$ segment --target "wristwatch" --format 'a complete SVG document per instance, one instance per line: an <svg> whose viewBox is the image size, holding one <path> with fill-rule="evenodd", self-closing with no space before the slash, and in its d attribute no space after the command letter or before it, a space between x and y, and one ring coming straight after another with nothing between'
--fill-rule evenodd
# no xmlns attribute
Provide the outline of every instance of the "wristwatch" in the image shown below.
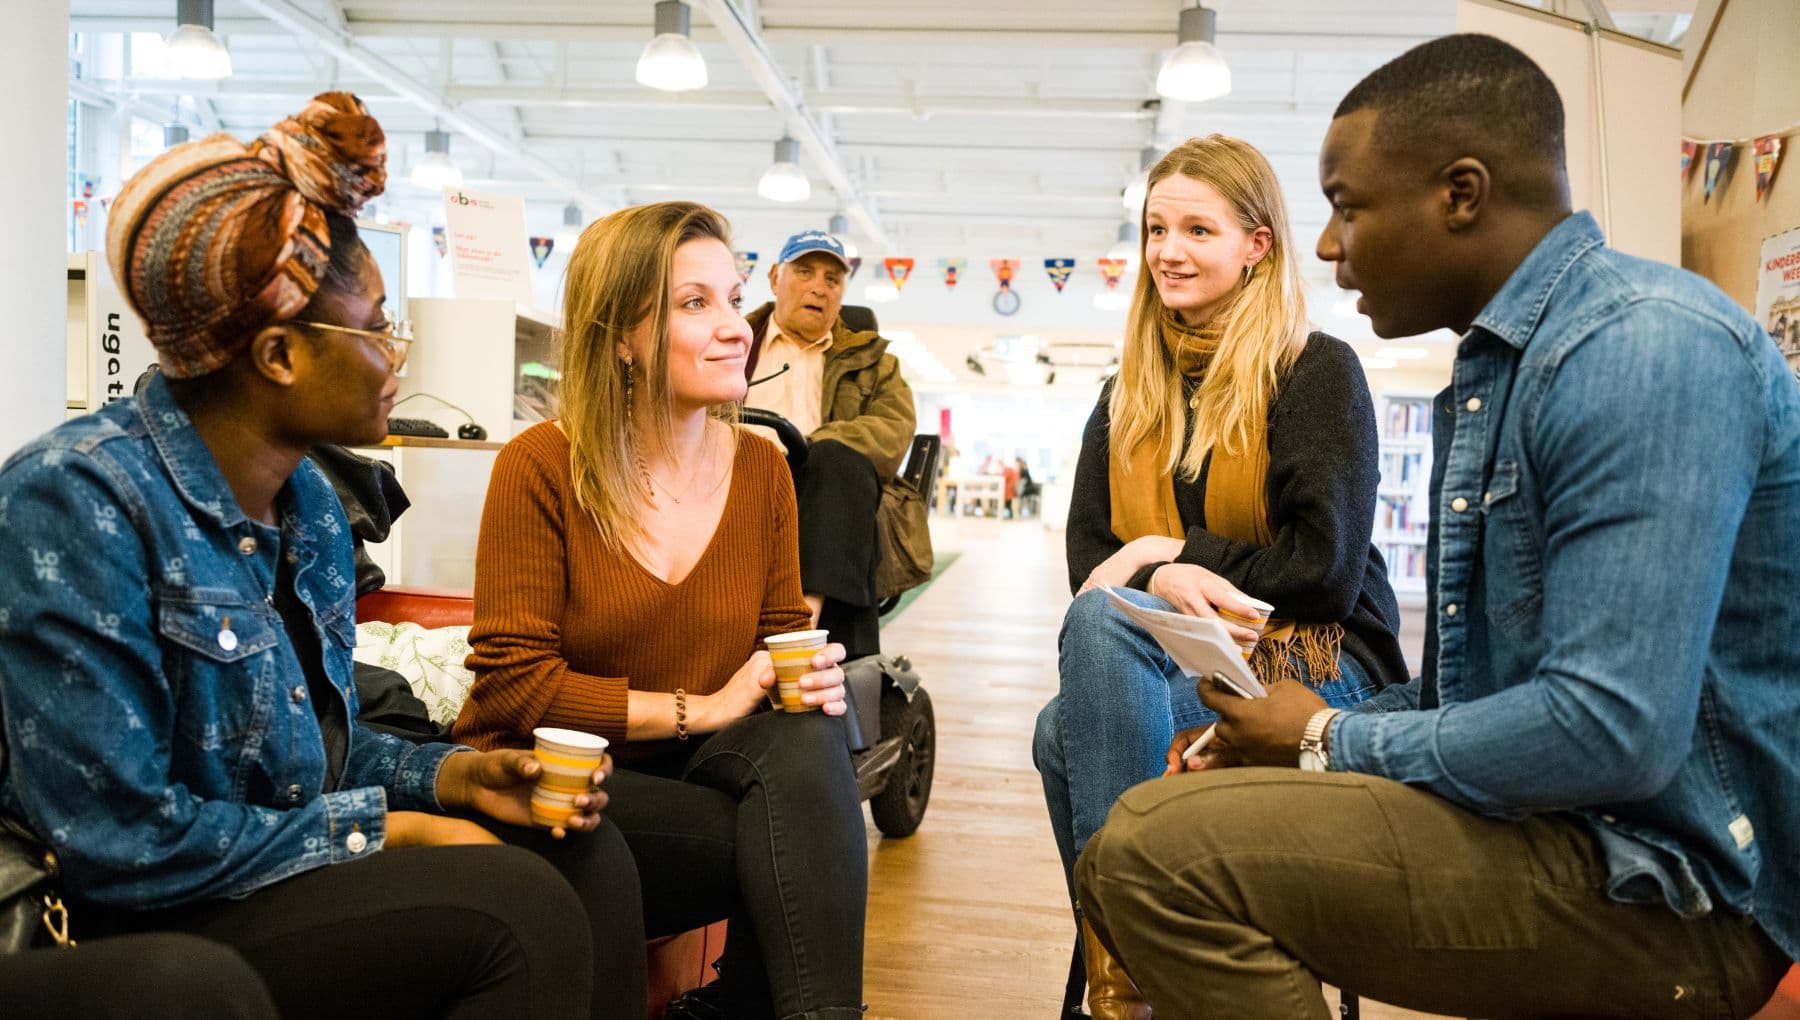
<svg viewBox="0 0 1800 1020"><path fill-rule="evenodd" d="M1299 747L1298 767L1304 771L1324 772L1329 770L1329 755L1327 745L1327 734L1331 721L1340 713L1339 709L1327 708L1319 711L1310 717L1303 732Z"/></svg>

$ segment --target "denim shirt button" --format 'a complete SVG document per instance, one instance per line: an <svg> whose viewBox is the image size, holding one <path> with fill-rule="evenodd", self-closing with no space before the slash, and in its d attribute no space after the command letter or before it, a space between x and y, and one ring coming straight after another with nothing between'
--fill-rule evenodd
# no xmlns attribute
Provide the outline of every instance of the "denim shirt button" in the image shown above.
<svg viewBox="0 0 1800 1020"><path fill-rule="evenodd" d="M1468 500L1462 497L1457 497L1452 501L1451 506L1452 510L1459 513L1466 511L1469 506Z"/></svg>
<svg viewBox="0 0 1800 1020"><path fill-rule="evenodd" d="M1458 607L1456 603L1451 603L1446 606L1444 611L1446 616L1454 617L1458 612Z"/></svg>
<svg viewBox="0 0 1800 1020"><path fill-rule="evenodd" d="M1466 410L1470 412L1476 412L1480 410L1482 406L1482 400L1478 397L1472 397L1465 403Z"/></svg>
<svg viewBox="0 0 1800 1020"><path fill-rule="evenodd" d="M297 685L290 690L290 697L291 701L297 704L305 702L307 697L306 688L301 685Z"/></svg>
<svg viewBox="0 0 1800 1020"><path fill-rule="evenodd" d="M352 854L360 854L367 846L367 837L359 831L353 831L346 837L345 847Z"/></svg>
<svg viewBox="0 0 1800 1020"><path fill-rule="evenodd" d="M289 803L298 803L302 800L303 792L302 787L296 783L288 787L286 792Z"/></svg>
<svg viewBox="0 0 1800 1020"><path fill-rule="evenodd" d="M290 565L294 565L298 563L299 557L297 552L293 550L286 551L285 558L286 562Z"/></svg>

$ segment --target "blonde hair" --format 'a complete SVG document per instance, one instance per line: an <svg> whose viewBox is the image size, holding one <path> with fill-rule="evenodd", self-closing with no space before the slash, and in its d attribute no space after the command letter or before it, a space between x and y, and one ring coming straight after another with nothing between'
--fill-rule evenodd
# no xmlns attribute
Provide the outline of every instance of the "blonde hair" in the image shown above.
<svg viewBox="0 0 1800 1020"><path fill-rule="evenodd" d="M617 551L642 532L636 512L643 490L643 444L669 455L673 439L668 381L669 299L675 250L691 240L713 239L730 247L729 227L723 215L693 202L664 202L622 209L588 225L581 235L567 265L559 399L561 427L569 439L571 476L578 505L591 516L608 550ZM626 403L628 370L619 352L634 331L647 323L651 340L648 355L628 369L645 392L636 421ZM734 402L712 408L713 417L735 422L739 408Z"/></svg>
<svg viewBox="0 0 1800 1020"><path fill-rule="evenodd" d="M1161 334L1166 310L1144 257L1143 241L1120 367L1110 398L1111 443L1117 457L1144 441L1166 448L1165 469L1193 482L1215 446L1233 455L1248 454L1250 423L1265 421L1279 382L1303 350L1308 330L1302 282L1279 182L1266 158L1253 145L1239 139L1217 134L1189 140L1163 156L1148 173L1149 192L1175 173L1208 184L1231 205L1243 230L1270 229L1271 247L1254 269L1249 280L1206 328L1219 337L1219 345L1198 389L1193 433L1183 449L1185 426L1183 375ZM1147 212L1141 222L1141 238L1148 238Z"/></svg>

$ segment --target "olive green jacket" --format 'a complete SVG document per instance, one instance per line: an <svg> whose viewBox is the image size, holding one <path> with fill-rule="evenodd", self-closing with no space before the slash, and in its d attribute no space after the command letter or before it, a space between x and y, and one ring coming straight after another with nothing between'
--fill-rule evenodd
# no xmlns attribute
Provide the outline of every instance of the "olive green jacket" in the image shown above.
<svg viewBox="0 0 1800 1020"><path fill-rule="evenodd" d="M911 446L917 420L910 388L902 377L898 360L887 352L887 341L873 331L853 332L839 319L833 325L833 343L825 355L821 391L822 425L806 438L811 442L834 439L867 457L884 481L897 476ZM745 315L754 332L747 374L754 379L761 346L773 311L773 303L767 303Z"/></svg>

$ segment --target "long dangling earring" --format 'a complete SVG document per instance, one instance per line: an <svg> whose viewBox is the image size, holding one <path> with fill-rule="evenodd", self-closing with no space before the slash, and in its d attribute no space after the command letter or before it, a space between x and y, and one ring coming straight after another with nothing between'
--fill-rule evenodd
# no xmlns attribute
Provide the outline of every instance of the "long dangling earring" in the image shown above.
<svg viewBox="0 0 1800 1020"><path fill-rule="evenodd" d="M1253 272L1253 264L1246 264L1244 268L1244 274L1243 283L1247 287L1251 280Z"/></svg>
<svg viewBox="0 0 1800 1020"><path fill-rule="evenodd" d="M632 454L646 498L654 505L655 500L654 489L643 451L643 447L635 422L634 403L634 383L635 375L632 361L623 361L625 372L624 397L627 420L628 441L632 448Z"/></svg>

